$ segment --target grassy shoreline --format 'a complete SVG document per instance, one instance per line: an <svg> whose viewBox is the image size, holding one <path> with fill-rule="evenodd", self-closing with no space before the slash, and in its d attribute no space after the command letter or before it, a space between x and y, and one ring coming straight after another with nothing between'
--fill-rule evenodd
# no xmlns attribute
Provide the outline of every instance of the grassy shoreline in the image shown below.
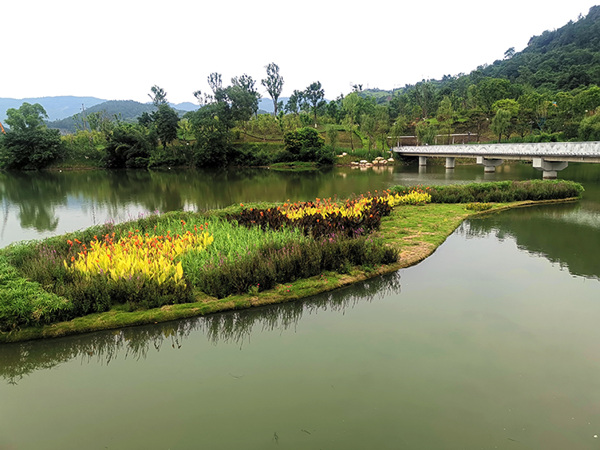
<svg viewBox="0 0 600 450"><path fill-rule="evenodd" d="M298 300L388 273L417 264L432 254L465 219L476 215L493 213L507 209L549 203L573 201L577 198L559 200L529 201L493 204L489 210L477 212L466 209L465 204L430 204L394 208L389 216L383 218L380 229L374 234L388 245L399 249L400 255L398 262L365 269L354 267L347 273L325 272L313 277L279 285L263 292L229 296L220 300L200 292L194 292L194 303L185 303L138 311L127 311L125 307L117 306L106 312L91 314L68 321L42 326L29 327L0 333L0 341L5 343L44 338L51 338L96 331L163 322L237 309L243 309Z"/></svg>

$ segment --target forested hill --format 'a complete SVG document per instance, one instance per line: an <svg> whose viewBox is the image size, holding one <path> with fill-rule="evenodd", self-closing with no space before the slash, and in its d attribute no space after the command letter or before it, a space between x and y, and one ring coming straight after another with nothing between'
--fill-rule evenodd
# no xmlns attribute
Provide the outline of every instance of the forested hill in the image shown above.
<svg viewBox="0 0 600 450"><path fill-rule="evenodd" d="M98 114L107 119L113 120L116 117L125 122L131 122L145 112L150 113L157 109L150 103L146 104L130 100L113 100L101 103L86 109L84 114L87 116L94 114ZM48 123L48 128L55 128L65 132L74 132L78 129L83 129L83 115L81 112L69 117Z"/></svg>
<svg viewBox="0 0 600 450"><path fill-rule="evenodd" d="M545 31L542 35L532 37L524 51L516 53L507 52L506 58L482 69L483 76L505 78L513 82L538 88L547 88L553 91L568 90L593 84L600 85L600 6L593 6L585 17L581 17L575 22L571 21L564 26L554 31Z"/></svg>
<svg viewBox="0 0 600 450"><path fill-rule="evenodd" d="M82 105L88 108L106 101L106 100L94 97L66 96L58 96L54 97L41 97L17 99L13 98L0 98L0 122L6 118L6 111L11 108L17 109L25 102L32 104L39 103L44 107L50 121L57 120L71 116L81 111Z"/></svg>
<svg viewBox="0 0 600 450"><path fill-rule="evenodd" d="M520 52L514 52L513 48L507 50L503 60L498 60L491 64L484 64L478 67L469 74L447 75L441 80L427 80L430 84L436 87L439 93L465 96L467 87L483 78L496 78L509 80L511 84L529 87L539 91L553 92L568 91L600 84L600 6L593 6L585 17L581 17L575 22L571 21L562 27L552 31L546 31L540 35L531 38L526 48ZM374 97L381 103L391 98L392 91L377 89L364 90L362 94ZM413 90L414 85L410 85L395 91L401 93Z"/></svg>

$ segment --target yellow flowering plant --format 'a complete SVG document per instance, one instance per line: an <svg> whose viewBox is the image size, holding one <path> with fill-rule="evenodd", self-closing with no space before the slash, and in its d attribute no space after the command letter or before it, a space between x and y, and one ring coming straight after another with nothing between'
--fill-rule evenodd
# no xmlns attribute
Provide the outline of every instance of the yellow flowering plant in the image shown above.
<svg viewBox="0 0 600 450"><path fill-rule="evenodd" d="M64 264L67 269L82 273L87 276L98 274L106 276L111 280L130 279L137 275L142 275L160 285L168 281L185 285L182 263L176 259L184 253L191 250L202 251L213 242L214 238L206 231L198 231L196 227L194 232L187 231L182 234L171 235L170 231L163 235L148 235L130 231L127 235L115 241L115 234L104 236L102 240L96 237L87 245L78 241L74 243L69 241L69 245L80 244L80 250L76 256L72 256L69 264L65 259Z"/></svg>

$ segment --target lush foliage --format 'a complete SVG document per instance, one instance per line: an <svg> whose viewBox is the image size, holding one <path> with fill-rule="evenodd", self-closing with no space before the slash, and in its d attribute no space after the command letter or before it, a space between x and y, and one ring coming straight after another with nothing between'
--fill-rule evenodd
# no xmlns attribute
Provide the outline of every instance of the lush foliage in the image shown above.
<svg viewBox="0 0 600 450"><path fill-rule="evenodd" d="M321 164L332 164L334 160L334 155L332 150L324 146L324 140L314 128L308 127L304 127L295 131L289 132L284 135L284 141L286 154L281 159L292 161L317 162Z"/></svg>
<svg viewBox="0 0 600 450"><path fill-rule="evenodd" d="M201 268L201 279L198 286L201 290L219 298L237 293L256 292L271 288L278 284L318 275L325 271L348 272L351 267L359 265L372 267L383 264L389 264L397 260L398 255L396 250L364 237L356 239L347 239L332 237L323 237L298 243L294 242L286 246L269 245L261 248L255 253L240 256L234 261L223 260L216 264L209 264Z"/></svg>
<svg viewBox="0 0 600 450"><path fill-rule="evenodd" d="M600 49L597 37L600 33L600 6L593 6L587 15L558 29L533 37L522 53L509 48L502 59L480 67L468 74L446 75L440 80L425 80L390 91L375 89L363 90L361 85L354 85L351 93L327 100L324 87L317 80L303 89L294 89L285 106L279 99L283 83L278 64L272 63L266 66L266 77L260 81L273 100L274 114L260 114L258 101L260 96L253 78L246 74L232 78L228 86L217 71L208 76L209 92L194 92L200 107L188 113L184 121L179 120L178 113L168 105L165 92L157 86L152 86L152 104L143 105L135 102L108 102L88 109L70 119L70 126L60 122L52 125L64 130L102 133L105 139L71 139L67 163L100 165L100 152L104 166L141 168L180 165L207 167L221 167L229 165L260 165L301 160L333 165L335 161L333 149L349 152L353 160L371 156L371 151L383 152L396 145L433 144L484 141L538 142L600 139L598 120L600 113ZM8 138L2 148L2 166L14 168L43 167L63 158L61 149L50 143L50 135L31 134ZM46 116L36 105L24 104L19 118L9 117L6 122L13 130ZM308 135L307 129L328 137L330 148L324 147ZM137 118L142 130L112 131ZM86 148L79 151L73 148L75 141ZM160 142L162 151L156 149Z"/></svg>
<svg viewBox="0 0 600 450"><path fill-rule="evenodd" d="M579 183L563 180L531 180L529 181L510 181L483 183L475 183L463 185L456 185L434 186L426 188L431 197L431 203L476 203L529 201L560 199L582 196L583 188ZM409 192L405 186L395 186L392 191L404 194Z"/></svg>
<svg viewBox="0 0 600 450"><path fill-rule="evenodd" d="M277 227L241 225L230 216L228 220L196 213L181 213L145 217L136 221L114 226L109 224L36 243L14 245L4 251L5 285L17 286L14 297L23 299L3 303L0 312L0 328L7 330L17 327L65 320L92 313L106 311L116 306L130 310L151 308L194 300L196 293L203 292L219 297L269 288L276 284L318 274L322 270L347 271L357 265L372 267L397 260L397 251L369 238L366 232L377 228L381 215L387 213L398 197L385 192L381 197L362 197L347 203L348 208L337 209L330 200L268 208L263 210L282 219ZM254 208L243 208L237 218L261 212ZM296 218L287 219L286 214Z"/></svg>
<svg viewBox="0 0 600 450"><path fill-rule="evenodd" d="M32 105L25 102L17 109L12 108L8 109L6 123L11 127L0 141L0 167L7 169L38 169L46 167L64 155L64 148L58 130L51 130L46 127L43 121L47 116L43 107L37 103Z"/></svg>
<svg viewBox="0 0 600 450"><path fill-rule="evenodd" d="M148 129L140 125L128 124L122 124L114 128L107 138L107 144L105 150L105 165L110 168L143 168L147 167L151 153L156 144L156 136L150 133Z"/></svg>
<svg viewBox="0 0 600 450"><path fill-rule="evenodd" d="M330 199L317 199L313 202L307 202L285 203L280 206L265 209L247 208L236 214L228 215L229 220L234 220L241 225L248 226L258 226L265 230L270 229L277 230L286 227L293 227L301 229L305 235L310 235L314 237L332 237L343 236L351 238L364 235L378 229L380 225L381 218L389 214L394 205L406 203L402 196L385 192L380 195L373 196L369 195L342 202L337 202Z"/></svg>
<svg viewBox="0 0 600 450"><path fill-rule="evenodd" d="M104 276L115 282L121 279L131 279L137 276L144 276L160 285L170 282L177 284L185 284L181 262L176 262L176 258L189 250L202 251L213 242L213 237L206 232L199 232L196 225L194 232L187 231L181 235L177 234L172 236L169 231L164 235L151 235L147 233L143 236L136 232L129 231L128 235L116 241L114 231L112 235L106 234L101 242L97 237L87 245L76 239L75 242L68 240L69 245L79 247L79 251L76 256L72 256L70 263L64 261L65 268L84 274L88 278L97 275Z"/></svg>

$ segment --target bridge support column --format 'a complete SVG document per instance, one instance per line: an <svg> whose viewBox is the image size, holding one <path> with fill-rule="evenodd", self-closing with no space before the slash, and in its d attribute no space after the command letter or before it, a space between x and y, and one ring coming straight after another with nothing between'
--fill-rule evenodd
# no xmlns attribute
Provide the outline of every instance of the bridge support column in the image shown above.
<svg viewBox="0 0 600 450"><path fill-rule="evenodd" d="M557 179L557 172L564 169L568 166L568 162L564 161L555 162L551 162L547 161L543 158L533 158L533 167L539 170L543 171L543 179Z"/></svg>
<svg viewBox="0 0 600 450"><path fill-rule="evenodd" d="M427 157L423 156L419 156L419 166L426 166L427 164Z"/></svg>
<svg viewBox="0 0 600 450"><path fill-rule="evenodd" d="M502 159L494 158L486 158L482 156L478 156L476 160L477 164L484 165L484 173L493 173L496 171L496 167L502 164L503 160Z"/></svg>
<svg viewBox="0 0 600 450"><path fill-rule="evenodd" d="M445 168L448 169L454 169L455 167L455 158L453 157L446 157L446 161Z"/></svg>

